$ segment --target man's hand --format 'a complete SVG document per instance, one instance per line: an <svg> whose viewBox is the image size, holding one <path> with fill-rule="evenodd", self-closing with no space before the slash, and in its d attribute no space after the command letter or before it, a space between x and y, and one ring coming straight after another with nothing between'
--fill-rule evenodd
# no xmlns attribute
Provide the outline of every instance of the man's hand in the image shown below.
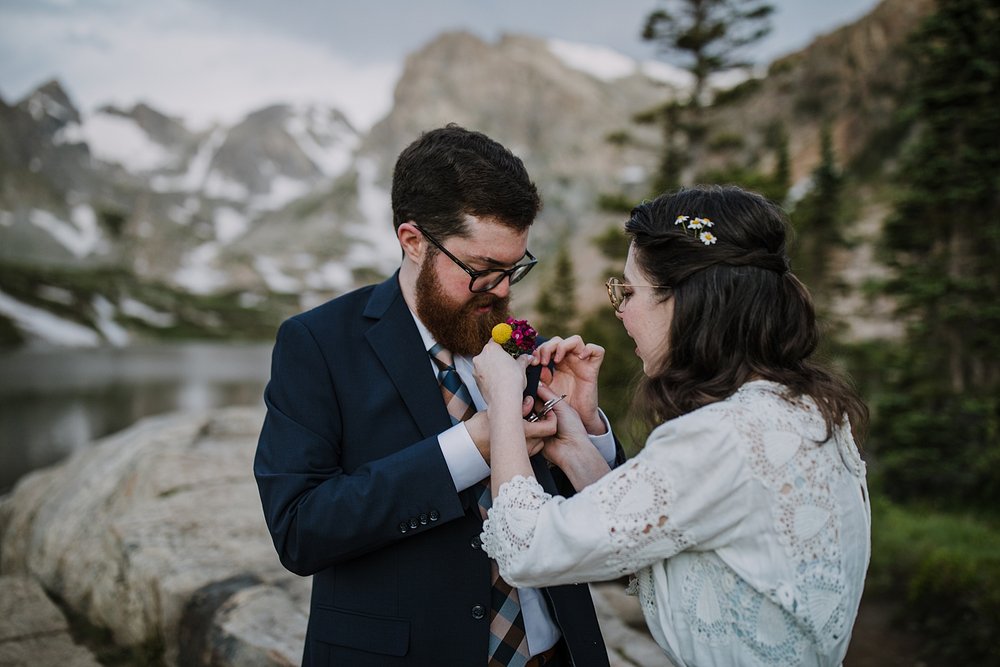
<svg viewBox="0 0 1000 667"><path fill-rule="evenodd" d="M588 433L594 435L601 435L607 432L598 410L598 375L605 353L604 347L591 343L585 343L578 334L568 338L554 337L548 340L535 350L532 365L542 365L541 380L557 395L566 394L568 403L580 417ZM551 362L555 367L554 373L549 367Z"/></svg>

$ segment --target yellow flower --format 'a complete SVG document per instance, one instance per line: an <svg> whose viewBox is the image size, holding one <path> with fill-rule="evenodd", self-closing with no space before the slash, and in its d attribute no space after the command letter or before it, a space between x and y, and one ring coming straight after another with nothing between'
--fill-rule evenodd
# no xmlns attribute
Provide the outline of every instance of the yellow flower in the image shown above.
<svg viewBox="0 0 1000 667"><path fill-rule="evenodd" d="M493 327L491 332L492 338L498 344L502 345L511 339L513 331L512 327L506 323L499 323Z"/></svg>

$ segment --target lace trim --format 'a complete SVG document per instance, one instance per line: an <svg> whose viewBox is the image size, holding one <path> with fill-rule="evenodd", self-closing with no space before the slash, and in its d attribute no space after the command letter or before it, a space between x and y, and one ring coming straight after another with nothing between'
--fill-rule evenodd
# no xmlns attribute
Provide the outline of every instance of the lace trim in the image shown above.
<svg viewBox="0 0 1000 667"><path fill-rule="evenodd" d="M697 555L682 584L682 607L696 641L714 647L725 646L737 641L740 651L747 651L763 664L776 665L800 664L805 647L810 643L795 617L751 587L715 556L707 553Z"/></svg>
<svg viewBox="0 0 1000 667"><path fill-rule="evenodd" d="M509 570L515 558L529 548L534 535L539 510L552 496L545 492L536 479L517 475L501 486L484 523L481 537L482 547L498 564L501 570Z"/></svg>
<svg viewBox="0 0 1000 667"><path fill-rule="evenodd" d="M677 495L670 481L657 470L637 460L632 460L620 467L607 483L598 484L583 491L595 495L595 504L600 511L614 548L607 562L618 575L630 574L649 563L651 556L658 560L686 549L694 543L685 532L671 523L669 513ZM648 553L655 549L655 557Z"/></svg>
<svg viewBox="0 0 1000 667"><path fill-rule="evenodd" d="M847 432L842 427L833 434L834 443L820 443L825 435L825 425L811 399L803 398L791 403L781 397L776 409L760 411L760 391L781 395L781 385L761 381L745 385L722 409L739 411L730 417L748 446L747 455L752 474L773 494L772 515L779 540L796 566L793 581L779 583L774 590L765 592L782 610L798 619L825 651L843 636L850 619L843 597L846 590L840 541L840 523L835 490L839 476L864 474L864 467ZM848 449L854 449L856 458L843 459ZM801 435L804 422L807 426L805 438Z"/></svg>

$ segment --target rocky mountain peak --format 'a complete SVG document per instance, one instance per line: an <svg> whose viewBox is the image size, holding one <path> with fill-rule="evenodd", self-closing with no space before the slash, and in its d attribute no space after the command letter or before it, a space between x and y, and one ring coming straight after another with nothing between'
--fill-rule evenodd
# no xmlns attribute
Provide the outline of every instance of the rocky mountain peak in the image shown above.
<svg viewBox="0 0 1000 667"><path fill-rule="evenodd" d="M80 114L69 95L58 80L51 80L35 90L17 104L18 108L26 112L45 130L52 134L69 123L80 123Z"/></svg>

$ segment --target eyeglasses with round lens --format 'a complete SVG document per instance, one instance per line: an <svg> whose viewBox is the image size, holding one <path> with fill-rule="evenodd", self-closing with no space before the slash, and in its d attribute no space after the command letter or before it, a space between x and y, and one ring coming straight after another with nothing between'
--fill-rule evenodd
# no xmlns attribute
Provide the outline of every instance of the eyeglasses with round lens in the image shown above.
<svg viewBox="0 0 1000 667"><path fill-rule="evenodd" d="M623 312L625 302L630 295L626 293L626 289L643 288L670 289L669 286L655 285L635 285L624 283L616 277L612 277L607 280L606 285L610 302L615 311L619 313Z"/></svg>

